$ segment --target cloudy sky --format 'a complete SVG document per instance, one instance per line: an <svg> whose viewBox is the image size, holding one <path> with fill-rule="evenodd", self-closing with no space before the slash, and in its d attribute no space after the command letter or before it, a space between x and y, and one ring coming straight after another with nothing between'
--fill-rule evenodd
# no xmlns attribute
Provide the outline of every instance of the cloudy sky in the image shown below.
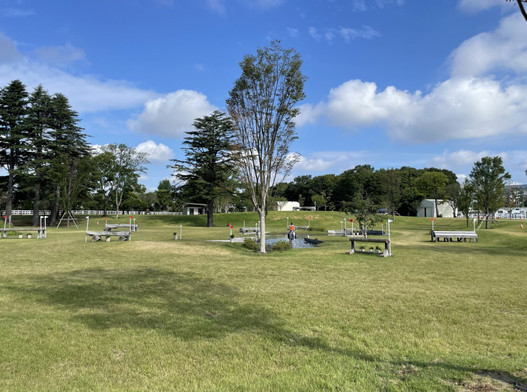
<svg viewBox="0 0 527 392"><path fill-rule="evenodd" d="M527 22L523 20L514 2L499 0L173 0L94 0L90 1L34 0L0 0L0 86L4 86L14 79L21 79L30 91L40 83L52 94L60 91L69 98L93 144L124 143L150 155L149 173L141 180L151 190L172 173L166 167L171 158L182 158L181 141L194 119L225 108L225 100L240 72L239 61L273 40L280 40L285 47L294 47L304 58L303 72L307 77L306 94L297 123L298 139L291 148L302 156L294 175L340 173L359 164L371 164L375 169L406 166L449 168L461 177L469 174L474 162L487 155L501 155L515 183L527 183Z"/></svg>

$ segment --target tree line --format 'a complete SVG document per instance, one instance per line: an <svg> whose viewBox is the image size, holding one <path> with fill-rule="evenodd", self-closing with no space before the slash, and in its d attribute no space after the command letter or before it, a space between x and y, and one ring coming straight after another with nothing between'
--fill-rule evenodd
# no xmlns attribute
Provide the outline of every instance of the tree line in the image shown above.
<svg viewBox="0 0 527 392"><path fill-rule="evenodd" d="M74 208L127 210L146 209L172 210L181 208L183 202L200 202L208 205L208 225L212 227L214 211L257 210L261 224L261 251L265 253L265 216L281 200L297 200L302 205L314 205L320 210L338 210L356 214L363 223L374 220L380 210L394 215L415 215L423 198L433 198L436 202L442 198L467 216L470 210L481 211L488 216L505 201L505 181L511 177L505 170L500 157L486 157L476 162L468 180L461 186L452 171L434 168L418 169L408 167L376 170L369 165L359 165L338 175L300 176L288 183L283 181L299 158L288 149L296 137L294 118L298 113L297 103L305 97L303 89L305 78L300 69L303 61L295 50L282 48L277 41L268 47L258 49L256 55L247 55L240 64L241 76L236 80L227 100L228 115L219 111L195 120L193 130L187 132L183 149L185 158L170 161L178 184L172 185L168 179L161 180L156 192L149 192L137 182L148 161L146 155L124 144L111 144L96 148L89 145L78 118L65 96L59 93L51 96L39 85L30 95L21 81L16 80L0 90L0 162L6 173L0 180L7 216L15 204L18 208L33 209L33 223L38 225L38 210L51 209L51 225L59 217L59 211L67 212Z"/></svg>
<svg viewBox="0 0 527 392"><path fill-rule="evenodd" d="M5 209L5 216L10 217L13 207L33 210L33 225L39 225L39 210L51 210L50 224L54 225L60 213L66 213L77 207L91 208L110 207L118 209L126 203L136 206L140 204L139 200L132 200L140 193L145 193L145 188L138 183L139 174L146 170L144 165L148 162L145 155L123 144L111 144L95 149L87 141L87 136L79 125L78 113L72 109L67 97L60 93L50 95L41 84L29 93L21 80L14 80L0 90L0 164L5 170L0 178L1 202Z"/></svg>

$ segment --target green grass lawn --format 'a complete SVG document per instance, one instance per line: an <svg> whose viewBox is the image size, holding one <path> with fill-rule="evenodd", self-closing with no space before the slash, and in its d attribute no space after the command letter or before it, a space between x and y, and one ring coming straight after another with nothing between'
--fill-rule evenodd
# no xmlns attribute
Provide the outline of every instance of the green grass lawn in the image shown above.
<svg viewBox="0 0 527 392"><path fill-rule="evenodd" d="M399 217L391 225L394 257L384 258L371 255L348 255L349 241L342 237L328 237L322 232L309 232L325 242L316 248L261 255L245 249L241 244L211 243L205 239L228 239L230 222L237 236L239 226L255 226L256 213L215 215L215 228L204 228L205 217L136 217L139 229L130 242L84 242L85 218L77 228L49 229L48 239L1 239L0 246L0 391L498 391L514 391L515 385L527 387L527 230L520 230L520 222L501 221L488 230L480 229L478 243L430 243L430 219ZM298 226L306 225L311 216L311 227L338 229L346 214L329 212L269 213L268 231L286 233L287 216ZM435 219L436 230L466 230L465 220ZM104 219L91 217L90 230L104 226ZM182 225L183 240L173 241L173 235Z"/></svg>

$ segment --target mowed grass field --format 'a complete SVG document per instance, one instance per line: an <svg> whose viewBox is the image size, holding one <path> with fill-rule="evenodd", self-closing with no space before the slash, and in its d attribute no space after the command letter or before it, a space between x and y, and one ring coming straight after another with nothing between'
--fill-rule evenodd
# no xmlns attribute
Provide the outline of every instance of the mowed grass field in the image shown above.
<svg viewBox="0 0 527 392"><path fill-rule="evenodd" d="M0 391L511 391L527 389L527 229L521 230L519 221L501 221L488 230L479 229L479 243L430 243L430 219L399 217L391 224L393 258L348 253L350 241L343 237L329 237L323 232L309 232L325 242L317 247L262 255L250 251L239 244L205 242L209 239L228 239L228 223L232 223L237 237L239 227L256 225L256 214L215 215L215 228L205 228L205 217L170 217L136 216L139 229L130 242L84 242L86 220L81 216L79 228L49 229L48 239L0 239ZM351 217L340 213L274 213L269 213L268 231L285 234L287 217L298 226L307 225L310 216L312 228L340 229L340 220ZM444 219L435 219L436 230L465 230L464 219ZM91 217L90 230L103 227L104 219ZM182 225L183 240L173 241L173 235Z"/></svg>

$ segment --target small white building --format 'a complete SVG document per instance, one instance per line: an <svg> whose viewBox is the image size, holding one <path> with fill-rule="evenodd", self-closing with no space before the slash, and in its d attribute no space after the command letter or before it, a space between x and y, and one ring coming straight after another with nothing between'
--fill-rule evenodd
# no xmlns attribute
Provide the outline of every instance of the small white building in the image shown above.
<svg viewBox="0 0 527 392"><path fill-rule="evenodd" d="M527 217L527 207L516 207L512 208L502 207L495 214L495 218L500 219L526 219Z"/></svg>
<svg viewBox="0 0 527 392"><path fill-rule="evenodd" d="M183 206L183 215L198 215L207 213L207 206L206 204L196 203L185 203Z"/></svg>
<svg viewBox="0 0 527 392"><path fill-rule="evenodd" d="M297 211L301 208L299 202L291 201L277 201L277 211Z"/></svg>
<svg viewBox="0 0 527 392"><path fill-rule="evenodd" d="M419 208L417 212L417 217L426 217L435 218L437 217L436 213L435 200L433 199L424 199L421 203ZM452 207L446 202L440 199L437 200L438 206L438 211L440 216L445 217L454 217L454 211ZM457 210L456 213L457 216Z"/></svg>

